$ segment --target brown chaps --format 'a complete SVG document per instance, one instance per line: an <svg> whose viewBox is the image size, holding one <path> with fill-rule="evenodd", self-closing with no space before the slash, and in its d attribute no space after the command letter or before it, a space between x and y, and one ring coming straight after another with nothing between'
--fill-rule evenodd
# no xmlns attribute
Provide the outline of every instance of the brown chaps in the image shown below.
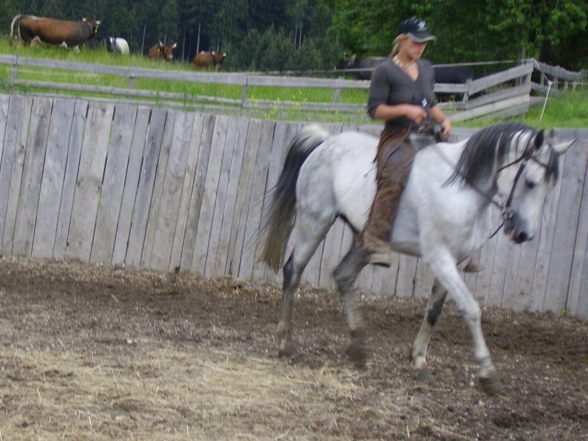
<svg viewBox="0 0 588 441"><path fill-rule="evenodd" d="M393 225L397 212L401 196L409 176L416 151L408 138L409 130L389 130L381 134L376 156L377 172L377 192L369 214L368 220L362 233L364 247L369 252L378 252L390 250L390 243Z"/></svg>

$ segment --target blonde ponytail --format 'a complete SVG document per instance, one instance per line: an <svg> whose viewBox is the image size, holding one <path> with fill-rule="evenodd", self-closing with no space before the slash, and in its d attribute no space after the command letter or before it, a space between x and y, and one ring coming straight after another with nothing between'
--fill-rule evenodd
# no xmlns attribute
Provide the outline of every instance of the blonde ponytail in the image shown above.
<svg viewBox="0 0 588 441"><path fill-rule="evenodd" d="M403 39L409 38L408 34L400 34L395 38L394 42L394 46L390 55L392 57L393 57L399 53L400 49L400 41L405 40Z"/></svg>

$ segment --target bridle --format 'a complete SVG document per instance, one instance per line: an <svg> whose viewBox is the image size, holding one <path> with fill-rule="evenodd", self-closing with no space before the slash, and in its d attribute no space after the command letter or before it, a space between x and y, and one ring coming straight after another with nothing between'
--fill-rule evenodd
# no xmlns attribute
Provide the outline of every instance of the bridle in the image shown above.
<svg viewBox="0 0 588 441"><path fill-rule="evenodd" d="M512 187L504 204L500 204L492 199L491 202L496 206L501 209L501 215L502 221L494 233L489 238L493 238L504 225L507 220L512 220L514 217L514 213L511 207L517 185L520 178L529 160L533 161L547 170L548 169L548 165L541 162L540 160L533 156L534 149L531 145L530 149L529 147L523 152L522 156L508 164L501 167L497 170L496 174L500 173L503 170L518 163L521 163L513 181Z"/></svg>
<svg viewBox="0 0 588 441"><path fill-rule="evenodd" d="M495 200L494 197L489 194L472 183L468 183L473 189L501 211L501 216L502 220L499 226L489 238L493 238L504 225L507 220L512 220L514 217L514 213L511 207L514 198L514 194L521 176L529 160L531 160L543 167L547 170L548 165L543 163L533 156L534 150L533 146L528 146L521 156L508 164L502 166L497 170L496 174L516 164L520 164L516 174L509 194L505 202L501 203ZM434 147L439 155L451 166L456 170L456 165L440 150L435 143Z"/></svg>

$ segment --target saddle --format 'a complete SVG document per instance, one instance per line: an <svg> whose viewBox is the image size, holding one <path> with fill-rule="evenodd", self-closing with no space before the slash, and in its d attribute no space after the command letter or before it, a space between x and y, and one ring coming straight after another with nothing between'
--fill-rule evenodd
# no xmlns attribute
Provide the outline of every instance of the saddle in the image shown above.
<svg viewBox="0 0 588 441"><path fill-rule="evenodd" d="M442 134L442 127L431 119L426 117L420 124L412 126L409 132L408 137L411 143L417 151L435 143L447 141Z"/></svg>

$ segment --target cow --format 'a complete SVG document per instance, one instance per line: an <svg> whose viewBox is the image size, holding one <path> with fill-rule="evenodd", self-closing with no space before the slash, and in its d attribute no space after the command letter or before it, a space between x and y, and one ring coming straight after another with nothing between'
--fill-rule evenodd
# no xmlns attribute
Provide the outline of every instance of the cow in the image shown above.
<svg viewBox="0 0 588 441"><path fill-rule="evenodd" d="M220 70L223 62L228 54L215 51L210 52L202 51L193 58L193 64L198 68L210 68L212 67L217 70Z"/></svg>
<svg viewBox="0 0 588 441"><path fill-rule="evenodd" d="M128 42L124 38L118 37L112 37L112 36L105 39L106 47L107 51L118 54L125 55L129 55L130 53Z"/></svg>
<svg viewBox="0 0 588 441"><path fill-rule="evenodd" d="M151 47L148 52L147 58L154 59L161 59L165 61L171 61L173 58L173 50L177 45L177 43L173 44L174 45L168 44L164 44L161 42L159 42L158 45Z"/></svg>
<svg viewBox="0 0 588 441"><path fill-rule="evenodd" d="M345 56L337 65L336 70L346 71L354 75L356 79L365 80L370 80L373 70L386 59L386 57L376 56L371 56L362 58L358 58L355 54L350 56Z"/></svg>
<svg viewBox="0 0 588 441"><path fill-rule="evenodd" d="M448 65L446 66L433 66L435 78L435 83L448 84L466 84L473 79L473 73L471 69L465 66ZM463 101L466 95L462 94L442 93L438 92L436 94L440 100L448 100Z"/></svg>
<svg viewBox="0 0 588 441"><path fill-rule="evenodd" d="M18 27L18 39L24 43L33 46L39 42L46 45L62 47L79 52L79 46L95 36L100 24L101 20L88 20L84 18L78 22L41 17L29 15L17 14L12 21L10 31L10 40L12 43L14 36L14 27L17 21L19 22Z"/></svg>

